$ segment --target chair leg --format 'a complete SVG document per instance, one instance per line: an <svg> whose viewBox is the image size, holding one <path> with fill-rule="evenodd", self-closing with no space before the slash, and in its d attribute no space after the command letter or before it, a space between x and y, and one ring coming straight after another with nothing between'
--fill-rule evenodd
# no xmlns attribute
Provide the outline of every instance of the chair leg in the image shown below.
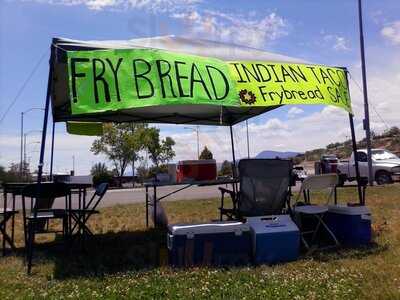
<svg viewBox="0 0 400 300"><path fill-rule="evenodd" d="M7 216L5 211L4 217L3 215L4 221L2 225L1 225L3 233L2 240L2 248L3 246L2 251L4 257L6 254L6 236L7 232L6 230Z"/></svg>
<svg viewBox="0 0 400 300"><path fill-rule="evenodd" d="M334 241L336 246L339 247L340 245L340 244L335 235L334 234L322 219L321 217L321 224L329 234Z"/></svg>
<svg viewBox="0 0 400 300"><path fill-rule="evenodd" d="M28 225L28 241L27 260L27 274L29 275L31 274L32 264L33 252L35 235L34 230L35 232L35 223L33 222L29 222Z"/></svg>
<svg viewBox="0 0 400 300"><path fill-rule="evenodd" d="M314 242L316 238L319 231L321 225L322 219L319 215L313 215L318 221L318 223L314 230L311 240L311 244L314 244Z"/></svg>

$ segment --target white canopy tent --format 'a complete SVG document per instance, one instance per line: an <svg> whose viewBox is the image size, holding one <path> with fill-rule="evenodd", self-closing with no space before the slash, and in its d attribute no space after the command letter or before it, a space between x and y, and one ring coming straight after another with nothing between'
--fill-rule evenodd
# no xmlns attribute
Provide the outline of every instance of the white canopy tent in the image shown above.
<svg viewBox="0 0 400 300"><path fill-rule="evenodd" d="M196 105L190 104L146 106L115 110L98 113L80 114L75 115L71 113L72 100L69 88L68 52L74 51L83 53L88 51L107 50L136 49L161 50L181 54L194 55L224 61L256 61L272 63L310 65L310 63L304 60L283 55L241 46L212 41L190 39L172 36L161 36L163 37L144 38L120 41L115 40L103 41L84 41L62 38L53 38L51 49L50 68L42 140L42 145L39 164L38 181L41 182L48 114L50 103L52 104L54 122L80 121L85 122L145 122L164 123L221 125L230 126L233 160L235 162L235 157L232 130L232 125L284 105L279 103L273 106L244 106L228 106L206 104ZM352 113L350 111L349 116L353 142L353 149L356 154L356 148ZM53 125L53 141L54 143L54 123ZM52 145L52 158L53 156L53 144Z"/></svg>

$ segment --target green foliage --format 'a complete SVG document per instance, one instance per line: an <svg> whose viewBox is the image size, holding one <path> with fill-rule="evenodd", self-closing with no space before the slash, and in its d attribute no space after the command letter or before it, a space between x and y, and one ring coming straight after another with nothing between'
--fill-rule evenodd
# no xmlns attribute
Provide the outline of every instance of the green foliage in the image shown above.
<svg viewBox="0 0 400 300"><path fill-rule="evenodd" d="M168 166L165 164L161 164L163 165L148 167L150 168L146 168L146 166L142 165L139 166L136 171L136 174L140 182L142 182L148 179L154 178L157 174L162 173L168 173Z"/></svg>
<svg viewBox="0 0 400 300"><path fill-rule="evenodd" d="M305 157L304 154L300 154L296 155L296 156L292 158L294 166L295 165L297 165L304 161Z"/></svg>
<svg viewBox="0 0 400 300"><path fill-rule="evenodd" d="M172 147L175 145L175 141L171 137L167 137L163 140L161 140L160 135L160 129L152 127L147 129L144 138L144 148L148 151L150 160L157 168L160 164L164 164L171 160L175 155L175 153Z"/></svg>
<svg viewBox="0 0 400 300"><path fill-rule="evenodd" d="M211 151L206 147L208 146L205 146L201 153L200 152L200 156L199 159L202 160L213 159L213 155Z"/></svg>
<svg viewBox="0 0 400 300"><path fill-rule="evenodd" d="M392 127L388 130L387 130L380 136L385 137L391 137L400 136L400 129L398 127L394 126Z"/></svg>
<svg viewBox="0 0 400 300"><path fill-rule="evenodd" d="M221 166L221 168L218 174L220 176L231 176L232 174L232 165L229 161L225 160L224 160Z"/></svg>
<svg viewBox="0 0 400 300"><path fill-rule="evenodd" d="M123 176L124 173L129 163L133 163L140 158L139 153L144 147L144 136L148 126L144 124L126 124L105 124L103 128L103 135L98 139L93 142L91 150L95 155L102 154L106 155L107 157L113 164L118 176Z"/></svg>
<svg viewBox="0 0 400 300"><path fill-rule="evenodd" d="M6 178L7 174L7 173L4 167L2 166L0 166L0 183L4 182Z"/></svg>
<svg viewBox="0 0 400 300"><path fill-rule="evenodd" d="M99 162L92 166L91 170L91 174L93 177L93 183L95 186L101 183L107 182L105 183L111 183L113 177L111 172L108 170L106 165L104 163Z"/></svg>
<svg viewBox="0 0 400 300"><path fill-rule="evenodd" d="M8 170L4 169L6 168L2 166L0 166L0 182L31 182L32 180L32 176L30 172L30 170L29 163L25 162L26 163L23 163L22 171L22 175L21 177L20 163L11 163Z"/></svg>
<svg viewBox="0 0 400 300"><path fill-rule="evenodd" d="M309 151L306 151L304 155L306 160L311 161L319 160L322 155L326 153L326 150L322 148L313 150Z"/></svg>

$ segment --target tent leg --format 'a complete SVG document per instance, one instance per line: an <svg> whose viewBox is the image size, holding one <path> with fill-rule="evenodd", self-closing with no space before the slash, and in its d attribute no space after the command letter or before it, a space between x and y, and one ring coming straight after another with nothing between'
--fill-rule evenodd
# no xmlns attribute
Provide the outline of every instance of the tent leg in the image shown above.
<svg viewBox="0 0 400 300"><path fill-rule="evenodd" d="M354 125L354 121L353 116L350 112L349 114L350 128L351 130L352 144L354 160L356 175L357 186L360 206L361 205L365 205L365 200L362 193L360 182L361 182L360 177L359 166L358 162L357 147L355 134Z"/></svg>
<svg viewBox="0 0 400 300"><path fill-rule="evenodd" d="M51 66L53 54L53 49L51 49L51 58L50 60L47 90L45 108L43 124L41 143L40 155L38 169L37 179L37 183L40 184L42 181L43 169L44 159L45 147L47 131L47 127L49 110L50 106L51 90L52 70L52 66Z"/></svg>
<svg viewBox="0 0 400 300"><path fill-rule="evenodd" d="M235 149L234 145L233 130L232 125L230 125L230 134L231 140L232 158L233 159L232 166L232 175L235 180L237 177L236 170L236 166ZM237 188L236 184L237 183L233 184L233 189L235 193L237 190Z"/></svg>
<svg viewBox="0 0 400 300"><path fill-rule="evenodd" d="M51 152L50 169L50 181L53 181L53 169L54 153L54 146L55 130L55 123L53 120L52 129L52 135L51 148Z"/></svg>

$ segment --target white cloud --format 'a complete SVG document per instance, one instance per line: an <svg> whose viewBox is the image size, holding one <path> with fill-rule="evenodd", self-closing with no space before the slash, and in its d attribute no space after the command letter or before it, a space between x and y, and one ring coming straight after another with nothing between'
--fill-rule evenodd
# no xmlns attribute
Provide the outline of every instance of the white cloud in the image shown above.
<svg viewBox="0 0 400 300"><path fill-rule="evenodd" d="M300 114L304 113L304 110L298 107L294 106L290 108L288 112L288 118L292 118Z"/></svg>
<svg viewBox="0 0 400 300"><path fill-rule="evenodd" d="M194 5L195 4L201 2L201 0L30 0L33 1L57 5L64 5L68 6L83 5L92 10L98 10L113 9L117 10L136 9L141 9L150 11L156 13L170 12L175 11L181 7Z"/></svg>
<svg viewBox="0 0 400 300"><path fill-rule="evenodd" d="M183 21L187 34L194 37L220 41L230 42L252 47L260 48L271 43L279 38L288 34L288 23L285 19L273 12L268 14L251 11L244 13L226 13L215 10L203 9L198 5L203 0L19 0L22 1L30 1L58 5L72 6L81 5L86 7L91 10L110 10L119 11L133 9L137 9L156 14L164 14L169 17L174 19Z"/></svg>
<svg viewBox="0 0 400 300"><path fill-rule="evenodd" d="M202 11L192 11L180 12L172 15L174 18L183 20L193 36L240 44L253 47L259 48L283 36L287 35L287 29L288 25L286 20L274 13L270 13L264 17L257 18L254 11L247 14L231 14L208 10Z"/></svg>
<svg viewBox="0 0 400 300"><path fill-rule="evenodd" d="M400 45L400 21L396 21L389 24L382 28L381 33L381 34L385 39L389 40L392 44L396 45Z"/></svg>
<svg viewBox="0 0 400 300"><path fill-rule="evenodd" d="M346 51L350 50L349 43L349 42L345 37L337 35L329 34L328 34L323 37L323 40L329 44L334 50L339 51Z"/></svg>

